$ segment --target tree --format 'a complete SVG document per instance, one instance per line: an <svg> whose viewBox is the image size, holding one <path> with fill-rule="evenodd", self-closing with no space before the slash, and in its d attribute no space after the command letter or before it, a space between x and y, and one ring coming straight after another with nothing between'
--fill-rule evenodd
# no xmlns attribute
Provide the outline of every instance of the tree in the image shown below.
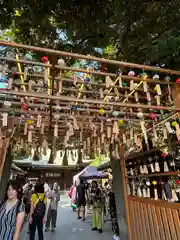
<svg viewBox="0 0 180 240"><path fill-rule="evenodd" d="M139 62L145 62L150 64L163 63L173 68L178 66L179 46L180 2L177 0L170 1L156 0L131 0L127 1L109 0L98 0L94 2L87 0L87 2L74 0L62 1L52 0L50 5L48 0L41 1L33 0L29 3L23 0L20 1L14 0L12 4L10 1L2 1L0 5L1 6L0 15L3 20L1 27L14 26L14 30L16 37L16 41L18 40L28 44L44 46L63 50L77 52L87 54L95 54L99 56L103 54L95 50L98 48L106 49L103 53L107 57L106 46L111 46L114 50L115 54L108 56L126 61ZM18 8L19 14L15 13Z"/></svg>

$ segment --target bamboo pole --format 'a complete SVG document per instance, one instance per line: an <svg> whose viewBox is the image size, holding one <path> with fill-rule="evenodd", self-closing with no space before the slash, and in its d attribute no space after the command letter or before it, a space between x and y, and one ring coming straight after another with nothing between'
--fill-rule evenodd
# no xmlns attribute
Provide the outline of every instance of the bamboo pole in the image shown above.
<svg viewBox="0 0 180 240"><path fill-rule="evenodd" d="M108 105L121 107L134 108L153 109L158 110L177 111L180 112L180 108L175 108L163 106L159 106L151 105L152 106L141 104L126 103L118 102L106 102L101 100L89 99L79 99L71 97L65 96L49 96L46 94L32 92L28 92L24 93L25 92L16 91L0 90L1 95L2 94L6 94L19 96L24 97L32 97L46 99L59 100L69 102L90 103L88 104L91 104Z"/></svg>
<svg viewBox="0 0 180 240"><path fill-rule="evenodd" d="M117 75L113 73L108 73L97 71L93 71L85 69L80 68L68 67L64 66L64 67L57 65L55 65L55 68L71 71L75 72L79 72L88 73L94 75L102 76L117 77ZM44 64L39 62L26 60L18 60L19 63L22 63L27 64L40 66L52 68L52 64ZM170 82L168 82L164 80L154 80L150 78L147 78L146 81L153 84L161 84L165 85L170 84L170 85L174 83ZM141 77L137 77L125 75L123 75L122 73L121 78L127 81L129 81L134 80L135 82L139 82L143 80L142 79ZM13 62L17 62L17 60L16 59L12 59L5 57L0 57L0 60L3 60ZM58 77L57 79L59 79Z"/></svg>
<svg viewBox="0 0 180 240"><path fill-rule="evenodd" d="M166 73L171 74L180 75L180 71L168 69L165 69L157 67L148 66L140 64L129 63L115 60L111 60L103 58L100 58L92 56L73 53L69 52L61 51L45 48L38 47L34 46L25 45L12 42L2 41L0 41L0 45L7 46L15 48L20 48L25 49L30 51L34 51L47 53L61 56L88 60L95 61L103 63L107 63L124 67L131 68L139 68L144 70L151 71Z"/></svg>

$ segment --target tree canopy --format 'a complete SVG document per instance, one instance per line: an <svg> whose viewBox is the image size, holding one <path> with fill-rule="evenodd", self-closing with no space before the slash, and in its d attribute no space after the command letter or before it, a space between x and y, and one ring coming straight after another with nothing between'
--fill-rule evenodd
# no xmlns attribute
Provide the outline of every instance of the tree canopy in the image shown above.
<svg viewBox="0 0 180 240"><path fill-rule="evenodd" d="M47 0L34 0L28 1L22 0L4 1L0 3L1 28L4 29L10 28L13 32L15 40L28 44L44 46L63 50L90 54L103 55L113 58L119 59L125 61L130 61L142 63L147 63L152 65L159 64L164 64L169 67L175 68L179 68L180 44L179 46L180 36L180 2L177 0L130 0L126 1L112 0L99 0L95 1L69 0L64 1L51 0L51 3ZM102 52L96 50L100 48L105 50Z"/></svg>

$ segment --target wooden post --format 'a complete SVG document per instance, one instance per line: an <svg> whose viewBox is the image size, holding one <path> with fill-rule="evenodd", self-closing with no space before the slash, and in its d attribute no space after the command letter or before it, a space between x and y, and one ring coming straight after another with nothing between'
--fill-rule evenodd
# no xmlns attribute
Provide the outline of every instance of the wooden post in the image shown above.
<svg viewBox="0 0 180 240"><path fill-rule="evenodd" d="M175 107L180 107L180 84L175 84L171 87L173 102L174 100Z"/></svg>
<svg viewBox="0 0 180 240"><path fill-rule="evenodd" d="M110 146L110 158L112 170L113 178L113 184L115 195L116 206L118 222L120 235L120 239L123 240L127 240L132 239L130 235L129 227L129 217L127 205L127 195L126 190L125 171L124 152L124 147L120 147L120 149L119 153L120 159L115 158L112 153L113 149L112 150L113 146L111 144Z"/></svg>
<svg viewBox="0 0 180 240"><path fill-rule="evenodd" d="M9 182L10 174L10 170L12 162L12 156L11 145L9 145L9 138L5 139L2 139L1 141L2 143L0 147L0 190L1 188L0 195L0 200L1 202L4 198L7 186L8 180Z"/></svg>

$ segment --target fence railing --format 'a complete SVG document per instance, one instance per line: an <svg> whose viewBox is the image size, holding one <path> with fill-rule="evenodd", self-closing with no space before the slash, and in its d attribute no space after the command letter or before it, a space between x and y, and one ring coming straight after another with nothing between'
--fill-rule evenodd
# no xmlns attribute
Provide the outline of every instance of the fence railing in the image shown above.
<svg viewBox="0 0 180 240"><path fill-rule="evenodd" d="M128 196L128 203L130 222L130 229L131 233L130 235L134 238L131 240L180 240L180 204L176 203L168 203L163 201L159 201L144 199Z"/></svg>

